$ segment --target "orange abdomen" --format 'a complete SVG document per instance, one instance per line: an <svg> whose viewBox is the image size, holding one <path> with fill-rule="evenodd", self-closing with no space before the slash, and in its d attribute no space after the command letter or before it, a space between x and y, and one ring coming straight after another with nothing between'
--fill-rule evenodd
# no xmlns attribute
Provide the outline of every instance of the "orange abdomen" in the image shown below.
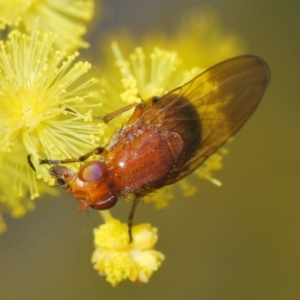
<svg viewBox="0 0 300 300"><path fill-rule="evenodd" d="M182 147L182 139L177 135L176 142L176 151L174 148L174 156L170 155L170 149L168 143L166 142L161 134L152 129L149 129L145 131L131 142L124 139L122 143L118 143L115 148L109 151L109 155L112 159L110 161L106 161L109 175L111 178L118 192L122 194L126 194L135 191L135 192L151 189L152 185L156 187L163 185L164 179L171 170L179 154Z"/></svg>
<svg viewBox="0 0 300 300"><path fill-rule="evenodd" d="M180 101L176 101L176 106L165 109L164 103L158 103L158 109L153 108L153 112L150 116L146 107L145 109L146 113L141 115L137 121L121 130L118 134L117 142L108 149L107 154L104 158L109 176L119 194L127 194L133 192L144 195L165 185L168 180L176 177L181 167L193 154L198 148L201 141L201 134L200 121L194 106L187 100L181 97ZM170 105L170 99L167 99L166 105Z"/></svg>

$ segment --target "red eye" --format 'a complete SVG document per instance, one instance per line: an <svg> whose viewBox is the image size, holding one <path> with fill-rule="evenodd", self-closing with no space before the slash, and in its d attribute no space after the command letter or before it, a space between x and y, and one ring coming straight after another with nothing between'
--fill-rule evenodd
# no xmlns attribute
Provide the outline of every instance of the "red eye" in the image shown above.
<svg viewBox="0 0 300 300"><path fill-rule="evenodd" d="M93 181L99 179L104 176L105 176L106 172L106 165L103 163L99 161L91 161L84 165L80 170L77 175L80 180L83 181L87 182L88 181Z"/></svg>

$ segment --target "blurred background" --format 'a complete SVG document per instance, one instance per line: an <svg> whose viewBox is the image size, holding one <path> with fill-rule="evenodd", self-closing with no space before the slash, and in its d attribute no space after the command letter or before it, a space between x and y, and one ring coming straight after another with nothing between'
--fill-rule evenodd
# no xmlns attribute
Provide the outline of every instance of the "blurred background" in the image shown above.
<svg viewBox="0 0 300 300"><path fill-rule="evenodd" d="M258 110L229 146L231 152L225 159L225 167L214 175L223 182L223 186L219 188L205 181L194 181L199 187L199 191L193 200L179 197L165 210L157 211L150 205L139 205L135 222L149 222L159 229L159 241L156 248L167 256L159 271L155 273L148 284L139 285L126 281L114 288L93 270L90 259L93 250L92 229L99 225L99 215L90 209L87 213L77 213L78 202L65 194L59 199L52 197L36 201L36 210L22 219L14 220L7 217L8 231L0 237L0 300L31 299L92 299L157 299L224 299L228 300L243 299L300 299L300 186L299 181L300 165L300 83L300 0L275 1L199 0L133 0L127 1L105 0L102 9L102 22L94 25L91 33L101 35L114 28L127 27L135 34L139 35L156 28L166 31L173 28L182 14L187 11L209 7L218 15L225 28L241 37L247 47L247 52L262 57L269 63L272 74L271 83ZM113 210L115 215L125 220L130 206L121 200Z"/></svg>

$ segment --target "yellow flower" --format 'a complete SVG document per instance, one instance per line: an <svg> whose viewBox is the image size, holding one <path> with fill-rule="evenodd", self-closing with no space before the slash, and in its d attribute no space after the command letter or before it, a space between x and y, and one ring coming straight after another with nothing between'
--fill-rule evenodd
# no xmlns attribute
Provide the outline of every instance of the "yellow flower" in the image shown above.
<svg viewBox="0 0 300 300"><path fill-rule="evenodd" d="M31 199L36 198L39 194L39 190L49 192L49 187L36 181L37 177L43 177L45 181L51 180L47 166L38 166L38 158L56 158L77 157L98 145L103 125L97 126L91 117L91 106L85 104L84 100L96 96L93 92L94 78L83 78L90 68L90 64L86 62L73 63L78 54L67 56L62 52L53 50L54 34L33 33L31 38L17 31L10 32L8 41L0 41L0 136L1 140L0 155L0 171L3 176L0 181L0 199L1 211L9 211L12 216L22 216L26 210L33 208L33 204L26 200L28 192ZM36 166L37 174L30 168L27 161L27 154L31 154L33 164Z"/></svg>
<svg viewBox="0 0 300 300"><path fill-rule="evenodd" d="M37 0L33 1L29 0L4 0L0 2L0 9L1 13L0 20L0 29L3 29L7 26L20 27L30 33L37 23L38 27L41 31L56 33L59 37L55 42L55 46L59 49L67 49L71 51L79 47L87 47L88 43L84 42L81 37L86 31L86 27L85 23L91 20L94 9L94 4L93 0L77 0L73 1L65 0Z"/></svg>
<svg viewBox="0 0 300 300"><path fill-rule="evenodd" d="M92 256L92 262L96 270L98 270L99 274L106 277L107 281L111 283L114 286L123 280L128 279L135 282L147 283L154 271L158 270L158 269L164 259L164 255L162 253L155 250L153 248L157 241L157 229L150 226L150 224L140 224L132 227L133 243L129 242L128 228L127 224L122 223L118 220L111 218L107 218L106 223L94 230L94 238L95 250Z"/></svg>

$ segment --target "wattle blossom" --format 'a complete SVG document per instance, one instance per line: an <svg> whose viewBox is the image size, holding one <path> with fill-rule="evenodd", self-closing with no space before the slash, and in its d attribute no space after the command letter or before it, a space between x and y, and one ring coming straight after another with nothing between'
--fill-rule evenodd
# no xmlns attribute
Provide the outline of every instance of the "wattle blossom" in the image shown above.
<svg viewBox="0 0 300 300"><path fill-rule="evenodd" d="M8 212L13 216L21 216L28 210L33 209L33 204L28 198L32 200L44 192L56 193L55 191L36 179L41 177L46 181L51 181L47 166L39 166L38 159L42 157L53 157L57 158L76 157L99 144L103 124L98 125L92 122L91 107L86 105L85 101L96 96L95 81L92 77L84 78L91 66L88 62L75 62L78 52L68 56L63 52L53 49L54 35L36 32L30 37L17 31L12 31L6 41L0 41L0 137L2 142L0 149L0 169L5 178L0 181L0 190L1 212ZM36 169L36 173L31 169L28 163L27 155L31 155L31 160ZM2 224L1 229L6 227Z"/></svg>
<svg viewBox="0 0 300 300"><path fill-rule="evenodd" d="M79 47L87 47L88 43L83 40L82 37L86 32L86 23L91 20L94 10L94 0L76 0L72 1L66 0L2 0L0 3L0 9L1 13L0 18L0 29L5 29L6 27L17 28L30 34L34 28L36 28L44 32L56 34L59 38L54 41L55 48L62 50L74 51Z"/></svg>
<svg viewBox="0 0 300 300"><path fill-rule="evenodd" d="M126 279L136 282L144 283L148 282L154 271L157 271L165 257L162 253L155 250L154 247L158 238L157 233L157 229L148 224L140 224L132 227L132 232L133 242L129 242L128 225L108 216L105 223L98 228L94 229L94 238L95 250L92 257L92 263L101 276L106 276L106 280L114 286Z"/></svg>

